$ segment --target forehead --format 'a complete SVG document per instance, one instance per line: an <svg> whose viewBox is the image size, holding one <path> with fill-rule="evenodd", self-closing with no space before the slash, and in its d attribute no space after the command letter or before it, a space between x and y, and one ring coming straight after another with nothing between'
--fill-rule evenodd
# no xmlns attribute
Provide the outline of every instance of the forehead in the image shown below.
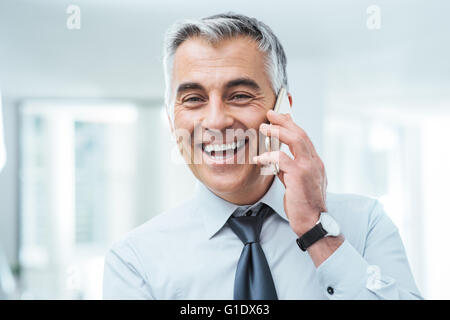
<svg viewBox="0 0 450 320"><path fill-rule="evenodd" d="M203 83L218 84L237 77L249 77L259 82L268 82L265 69L265 54L260 51L256 42L250 38L242 37L226 39L214 44L200 37L196 37L185 41L178 48L175 54L174 58L172 78L175 84L185 81L194 81Z"/></svg>

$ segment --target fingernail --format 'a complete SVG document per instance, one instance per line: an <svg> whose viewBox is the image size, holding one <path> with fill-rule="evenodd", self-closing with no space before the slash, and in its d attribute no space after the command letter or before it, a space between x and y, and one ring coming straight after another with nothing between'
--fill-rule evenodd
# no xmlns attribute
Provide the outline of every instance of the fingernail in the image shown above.
<svg viewBox="0 0 450 320"><path fill-rule="evenodd" d="M269 127L269 125L265 123L263 123L262 125L261 123L260 129L265 130L267 130Z"/></svg>

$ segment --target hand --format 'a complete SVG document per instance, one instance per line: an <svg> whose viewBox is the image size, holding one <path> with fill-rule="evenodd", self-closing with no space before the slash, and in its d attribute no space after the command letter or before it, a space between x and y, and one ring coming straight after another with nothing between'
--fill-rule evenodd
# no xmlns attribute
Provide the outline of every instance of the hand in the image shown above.
<svg viewBox="0 0 450 320"><path fill-rule="evenodd" d="M288 146L294 158L294 160L283 151L278 151L266 152L253 158L254 162L260 165L269 165L277 163L279 167L280 171L277 176L282 182L286 189L284 197L284 208L289 220L291 227L299 237L313 227L319 219L321 212L326 212L326 195L327 179L323 162L318 155L312 143L304 130L295 124L292 118L289 114L279 114L269 110L266 116L272 125L263 123L260 127L260 132L265 135L277 137L280 141Z"/></svg>

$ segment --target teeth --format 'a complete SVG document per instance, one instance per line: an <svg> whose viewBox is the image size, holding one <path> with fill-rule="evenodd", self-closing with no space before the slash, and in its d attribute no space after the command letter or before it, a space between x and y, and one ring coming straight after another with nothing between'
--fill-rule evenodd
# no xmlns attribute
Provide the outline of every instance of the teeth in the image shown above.
<svg viewBox="0 0 450 320"><path fill-rule="evenodd" d="M210 144L205 146L204 150L209 153L213 151L218 152L230 150L234 150L234 149L242 147L245 143L245 140L239 140L241 141L230 143L232 144L213 144L215 145Z"/></svg>

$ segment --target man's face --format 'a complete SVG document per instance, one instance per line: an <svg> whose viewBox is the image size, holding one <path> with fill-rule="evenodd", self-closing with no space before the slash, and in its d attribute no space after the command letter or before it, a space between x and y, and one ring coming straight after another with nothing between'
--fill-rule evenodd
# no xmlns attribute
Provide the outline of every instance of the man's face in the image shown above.
<svg viewBox="0 0 450 320"><path fill-rule="evenodd" d="M273 107L276 98L266 71L265 57L259 50L255 41L243 37L226 40L214 45L201 38L190 39L181 44L177 50L174 59L172 79L172 93L174 97L174 132L181 131L187 133L190 139L183 138L179 140L178 146L190 168L196 177L212 190L221 194L232 194L250 188L261 179L259 168L249 161L255 153L258 140L252 133L257 133L260 124L266 121L266 112ZM229 149L221 152L220 147Z"/></svg>

